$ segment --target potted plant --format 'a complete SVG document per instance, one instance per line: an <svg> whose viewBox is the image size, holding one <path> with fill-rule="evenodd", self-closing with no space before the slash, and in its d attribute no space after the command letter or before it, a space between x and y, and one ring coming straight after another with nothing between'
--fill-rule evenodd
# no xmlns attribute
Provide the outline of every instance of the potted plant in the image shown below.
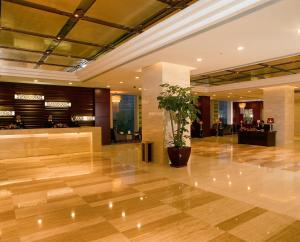
<svg viewBox="0 0 300 242"><path fill-rule="evenodd" d="M177 85L162 84L160 85L163 89L159 96L157 98L159 104L158 108L166 110L168 113L170 118L172 133L172 137L170 143L171 147L168 147L168 152L169 158L171 162L171 166L178 167L186 166L190 156L191 151L191 147L186 146L186 139L190 139L190 135L186 126L190 125L190 121L196 120L198 110L194 104L194 99L191 93L191 88L187 87L188 88L181 87Z"/></svg>

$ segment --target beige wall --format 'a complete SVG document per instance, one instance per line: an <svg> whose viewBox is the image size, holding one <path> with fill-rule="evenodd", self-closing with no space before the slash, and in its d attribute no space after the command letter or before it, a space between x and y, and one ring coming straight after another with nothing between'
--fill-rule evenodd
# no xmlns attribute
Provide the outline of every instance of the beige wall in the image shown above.
<svg viewBox="0 0 300 242"><path fill-rule="evenodd" d="M276 137L276 143L280 145L287 144L293 142L294 138L294 87L292 86L286 85L284 86L278 86L263 88L264 112L264 121L272 117L275 121L274 128L277 132Z"/></svg>
<svg viewBox="0 0 300 242"><path fill-rule="evenodd" d="M294 114L295 130L295 136L296 136L300 137L300 93L295 93L295 103L294 110L295 110Z"/></svg>

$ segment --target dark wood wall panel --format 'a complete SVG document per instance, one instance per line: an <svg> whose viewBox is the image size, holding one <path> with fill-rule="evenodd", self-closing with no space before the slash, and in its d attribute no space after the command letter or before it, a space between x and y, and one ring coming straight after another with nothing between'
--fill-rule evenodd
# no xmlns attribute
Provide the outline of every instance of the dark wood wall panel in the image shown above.
<svg viewBox="0 0 300 242"><path fill-rule="evenodd" d="M200 120L203 121L203 133L205 137L210 136L210 97L208 96L200 96L198 99L198 103L200 111Z"/></svg>
<svg viewBox="0 0 300 242"><path fill-rule="evenodd" d="M110 128L108 124L110 123L110 89L99 89L76 87L29 84L12 83L0 82L0 110L14 110L16 115L20 114L27 128L39 128L44 127L48 116L53 115L54 122L69 123L71 115L94 116L101 117L101 122L97 121L85 122L80 122L81 126L102 126L105 144L110 142L106 136L110 133ZM43 101L37 101L17 100L13 99L15 94L26 94L45 95L45 100ZM63 101L71 102L71 107L66 109L45 107L45 101ZM14 121L14 117L0 117L0 127L6 126Z"/></svg>
<svg viewBox="0 0 300 242"><path fill-rule="evenodd" d="M192 137L199 137L200 135L200 126L199 121L202 121L203 123L203 133L204 137L210 136L210 97L208 96L199 96L198 99L197 107L199 110L198 119L200 120L198 121L193 122L191 129L192 133Z"/></svg>
<svg viewBox="0 0 300 242"><path fill-rule="evenodd" d="M250 102L246 102L246 106L245 109L253 109L253 121L255 122L258 120L262 120L263 101L254 101ZM243 120L243 114L240 113L239 102L233 102L233 123L236 124L240 124L240 121Z"/></svg>

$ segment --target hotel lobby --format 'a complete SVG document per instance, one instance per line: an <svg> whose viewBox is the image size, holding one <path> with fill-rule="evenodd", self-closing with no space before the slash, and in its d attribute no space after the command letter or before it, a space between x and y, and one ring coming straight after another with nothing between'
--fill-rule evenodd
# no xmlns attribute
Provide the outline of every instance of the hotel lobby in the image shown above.
<svg viewBox="0 0 300 242"><path fill-rule="evenodd" d="M299 0L42 0L0 0L0 242L84 242L137 241L264 242L300 242L300 165L300 6Z"/></svg>

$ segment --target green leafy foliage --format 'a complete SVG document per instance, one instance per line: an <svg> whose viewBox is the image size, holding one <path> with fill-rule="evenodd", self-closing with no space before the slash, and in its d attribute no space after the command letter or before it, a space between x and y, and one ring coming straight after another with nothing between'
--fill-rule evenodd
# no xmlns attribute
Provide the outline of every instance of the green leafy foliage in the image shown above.
<svg viewBox="0 0 300 242"><path fill-rule="evenodd" d="M198 110L194 104L195 100L191 93L191 87L184 88L177 85L162 84L160 85L163 89L159 96L157 98L159 104L158 108L166 110L169 114L171 123L172 131L172 140L171 144L177 147L182 147L186 146L185 138L190 138L190 135L184 135L187 131L186 126L190 124L190 120L196 120L197 116Z"/></svg>

